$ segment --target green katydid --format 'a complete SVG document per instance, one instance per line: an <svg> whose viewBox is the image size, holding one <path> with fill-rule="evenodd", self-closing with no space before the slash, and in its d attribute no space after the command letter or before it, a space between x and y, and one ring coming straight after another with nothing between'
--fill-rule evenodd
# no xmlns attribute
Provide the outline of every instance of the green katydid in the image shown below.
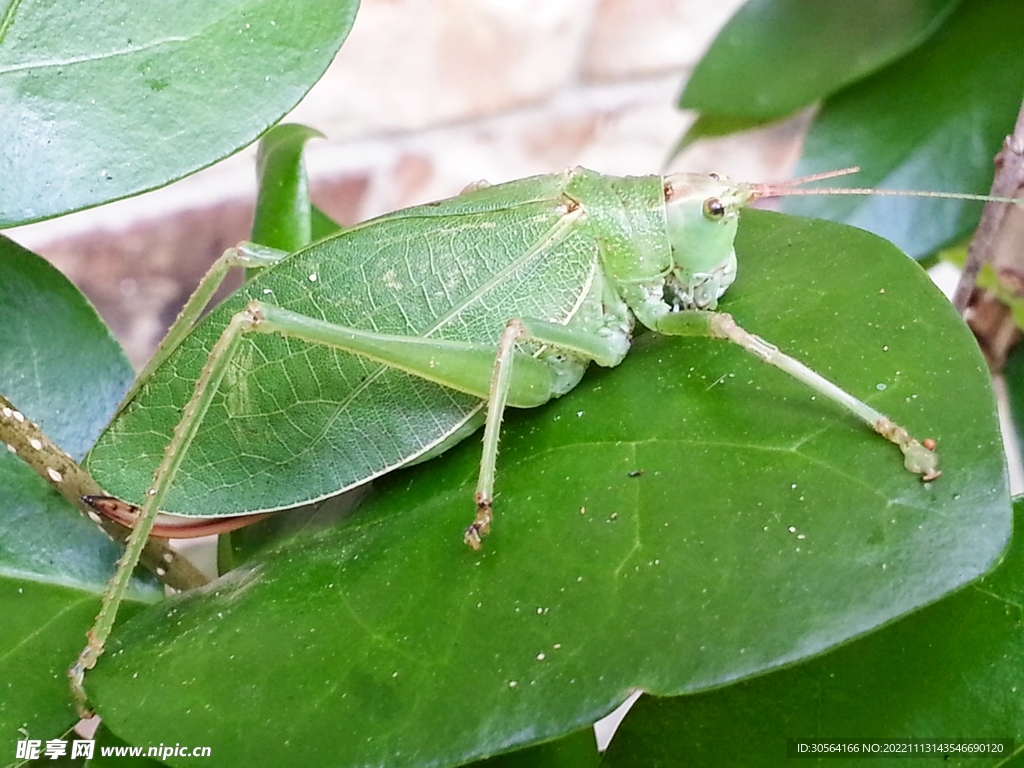
<svg viewBox="0 0 1024 768"><path fill-rule="evenodd" d="M388 214L289 255L248 247L231 251L215 265L85 463L105 491L130 502L144 501L140 510L112 498L93 498L95 508L135 524L122 569L109 590L88 645L71 671L76 696L83 705L82 676L102 652L131 569L162 511L182 516L243 519L343 492L391 470L433 456L486 424L475 518L464 533L467 544L477 548L490 527L499 428L504 407L536 407L573 389L590 361L613 367L628 353L634 320L666 335L702 335L729 339L838 402L900 448L906 468L928 480L939 476L933 445L915 440L894 422L712 309L737 274L733 243L740 210L756 198L795 192L791 187L733 183L712 174L616 179L578 169L474 190L457 198ZM202 321L196 321L222 275L233 265L262 267L258 275ZM264 493L262 480L271 473L293 479ZM203 510L188 502L202 497Z"/></svg>

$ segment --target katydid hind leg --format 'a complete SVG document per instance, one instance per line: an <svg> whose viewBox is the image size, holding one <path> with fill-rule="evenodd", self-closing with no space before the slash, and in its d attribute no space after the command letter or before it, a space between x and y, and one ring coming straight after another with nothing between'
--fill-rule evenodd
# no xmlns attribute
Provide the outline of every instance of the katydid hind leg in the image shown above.
<svg viewBox="0 0 1024 768"><path fill-rule="evenodd" d="M138 562L178 470L246 331L252 330L258 321L250 307L234 316L214 346L194 388L193 394L183 410L182 420L175 427L173 436L155 473L154 478L115 574L104 593L99 613L93 626L87 634L88 643L68 672L72 693L80 714L87 717L90 713L84 687L84 674L95 665L113 628L119 608L129 586L131 574Z"/></svg>
<svg viewBox="0 0 1024 768"><path fill-rule="evenodd" d="M918 441L904 428L873 408L760 337L750 333L737 324L732 316L726 313L694 310L669 314L660 319L657 330L667 335L694 335L729 340L764 361L787 373L817 392L842 406L899 448L904 457L904 466L909 472L920 475L925 482L937 479L941 474L933 440Z"/></svg>
<svg viewBox="0 0 1024 768"><path fill-rule="evenodd" d="M489 531L492 517L494 477L500 426L505 407L535 407L574 388L591 360L608 367L619 364L629 349L629 316L614 310L598 321L605 332L596 334L593 329L532 319L510 319L495 349L492 345L417 337L397 337L337 326L269 305L259 304L260 323L254 330L277 333L331 346L381 362L414 375L487 400L481 470L475 497L477 513L463 538L475 550ZM526 354L517 348L522 343L543 347L536 356Z"/></svg>
<svg viewBox="0 0 1024 768"><path fill-rule="evenodd" d="M245 335L252 332L277 334L335 348L403 370L415 376L486 398L489 391L494 359L494 345L415 337L399 337L340 326L253 300L245 309L235 314L212 349L156 471L115 576L106 590L96 624L88 634L89 642L69 672L73 693L81 711L87 711L83 684L85 672L95 665L111 632L119 606L127 590L130 574L137 562L189 448ZM516 359L515 376L508 375L501 389L503 402L520 407L537 406L564 392L564 377L560 368L511 348L507 359Z"/></svg>

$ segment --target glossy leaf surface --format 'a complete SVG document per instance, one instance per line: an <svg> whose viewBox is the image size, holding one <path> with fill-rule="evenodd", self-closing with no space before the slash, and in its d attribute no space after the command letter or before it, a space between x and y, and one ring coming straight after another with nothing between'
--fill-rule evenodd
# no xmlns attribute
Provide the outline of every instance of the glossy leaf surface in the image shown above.
<svg viewBox="0 0 1024 768"><path fill-rule="evenodd" d="M1010 511L994 407L983 363L961 321L915 265L883 242L856 230L751 211L740 225L741 275L723 305L743 323L939 445L944 475L930 485L903 471L898 451L801 386L723 342L640 337L622 367L591 372L578 389L554 404L508 416L499 467L496 528L480 554L465 549L460 534L470 518L480 444L470 439L440 459L384 478L375 497L337 526L280 540L210 587L176 598L122 626L87 686L107 725L131 743L176 740L210 744L222 765L330 760L336 764L452 765L577 731L610 710L636 686L663 696L705 690L817 654L936 599L989 569L1010 537Z"/></svg>
<svg viewBox="0 0 1024 768"><path fill-rule="evenodd" d="M1019 346L1010 351L1003 374L1006 383L1008 402L1013 425L1019 443L1024 432L1024 351Z"/></svg>
<svg viewBox="0 0 1024 768"><path fill-rule="evenodd" d="M599 768L602 754L598 751L593 728L588 727L560 739L471 763L469 768Z"/></svg>
<svg viewBox="0 0 1024 768"><path fill-rule="evenodd" d="M896 59L923 43L958 4L959 0L907 0L895 4L886 0L869 0L856 3L824 3L813 0L748 0L726 25L693 72L680 99L680 106L712 115L763 120L782 117L818 101Z"/></svg>
<svg viewBox="0 0 1024 768"><path fill-rule="evenodd" d="M793 763L786 756L786 738L903 740L915 737L945 739L964 738L1015 739L1018 761L1024 732L1024 623L1021 606L1024 601L1024 503L1017 501L1014 542L1001 565L972 585L861 640L804 665L715 692L695 696L664 699L642 697L623 722L601 764L605 768L644 768L671 764L676 756L686 754L688 766L752 765L781 766ZM986 755L948 754L942 765L1009 766L1011 756L1005 752ZM907 766L907 755L870 761L873 766ZM828 766L864 765L863 757L845 759L829 756Z"/></svg>
<svg viewBox="0 0 1024 768"><path fill-rule="evenodd" d="M849 182L856 186L912 190L987 193L992 181L992 162L1006 135L1012 131L1024 88L1024 15L1017 0L986 0L962 4L940 31L919 48L890 67L828 99L810 128L796 176L856 165L863 170ZM816 196L784 199L783 211L832 219L867 229L893 241L916 259L969 234L980 217L981 203L913 198Z"/></svg>
<svg viewBox="0 0 1024 768"><path fill-rule="evenodd" d="M358 0L190 0L165 8L123 0L90 3L62 0L58 2L6 2L0 11L0 99L4 115L0 125L0 228L45 218L120 198L159 186L206 166L251 142L292 108L324 72L352 26Z"/></svg>

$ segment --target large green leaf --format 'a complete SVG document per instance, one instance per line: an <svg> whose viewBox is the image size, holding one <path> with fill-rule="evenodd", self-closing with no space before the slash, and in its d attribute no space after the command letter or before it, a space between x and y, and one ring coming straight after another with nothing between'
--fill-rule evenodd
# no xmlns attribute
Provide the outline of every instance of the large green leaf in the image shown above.
<svg viewBox="0 0 1024 768"><path fill-rule="evenodd" d="M855 164L863 169L856 179L857 186L986 193L992 180L992 160L1006 134L1011 133L1024 89L1024 15L1018 0L975 0L961 5L941 30L922 46L892 66L827 100L808 133L797 176ZM895 242L912 256L921 257L970 232L980 218L981 204L913 198L831 197L786 198L783 210L842 221L873 231Z"/></svg>
<svg viewBox="0 0 1024 768"><path fill-rule="evenodd" d="M14 455L0 450L0 614L4 617L0 640L0 765L14 759L14 742L20 738L54 738L75 722L65 671L84 644L84 636L98 609L98 594L112 574L119 549ZM133 376L127 359L91 306L61 274L39 257L0 236L0 323L5 339L0 348L0 391L71 453L80 458L108 420Z"/></svg>
<svg viewBox="0 0 1024 768"><path fill-rule="evenodd" d="M680 106L710 115L763 120L782 117L817 101L893 61L919 45L938 28L960 0L904 0L896 4L888 0L864 0L854 3L824 3L817 0L748 0L729 21L694 70L680 99Z"/></svg>
<svg viewBox="0 0 1024 768"><path fill-rule="evenodd" d="M593 728L587 727L563 738L472 763L472 768L596 768L600 765L601 755L598 750Z"/></svg>
<svg viewBox="0 0 1024 768"><path fill-rule="evenodd" d="M915 737L945 739L968 738L1015 739L1018 761L1024 736L1024 567L1024 501L1016 501L1017 530L1011 547L1002 565L975 584L868 637L810 663L722 690L691 697L664 699L644 697L635 705L618 731L603 762L605 768L673 765L682 754L688 766L791 765L786 755L786 738L903 740ZM1007 765L1008 753L989 755L950 755L942 765ZM830 758L828 766L863 765L863 760ZM873 761L871 765L907 765L906 759Z"/></svg>
<svg viewBox="0 0 1024 768"><path fill-rule="evenodd" d="M377 496L337 526L281 540L207 588L183 595L126 623L86 684L107 725L131 743L209 743L220 765L324 762L340 765L451 765L575 731L603 715L637 687L665 696L712 688L817 654L938 598L989 569L1009 538L1010 510L992 397L983 363L961 321L913 262L869 234L833 225L751 211L740 225L741 274L725 305L738 319L912 428L938 440L944 475L928 485L903 470L897 450L785 376L721 342L642 336L625 364L614 370L592 371L578 389L553 405L509 415L499 465L497 526L480 554L465 549L460 534L470 517L480 446L472 439L435 461L384 478Z"/></svg>
<svg viewBox="0 0 1024 768"><path fill-rule="evenodd" d="M4 116L0 124L0 227L46 218L134 194L166 183L212 163L251 142L292 108L324 72L352 25L359 0L191 0L164 6L123 0L34 2L11 0L0 5L0 102Z"/></svg>

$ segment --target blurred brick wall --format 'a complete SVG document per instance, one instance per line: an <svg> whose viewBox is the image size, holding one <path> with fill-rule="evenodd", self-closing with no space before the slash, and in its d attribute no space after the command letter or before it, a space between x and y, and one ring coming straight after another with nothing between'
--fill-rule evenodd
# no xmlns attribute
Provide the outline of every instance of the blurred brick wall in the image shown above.
<svg viewBox="0 0 1024 768"><path fill-rule="evenodd" d="M346 224L404 206L452 195L479 178L496 182L581 164L612 175L661 172L666 156L693 117L674 108L688 72L742 0L709 3L696 0L364 0L353 31L329 71L288 119L313 125L329 138L310 143L307 160L315 202ZM52 260L91 297L137 363L141 366L209 263L227 246L247 236L255 193L252 148L174 185L134 199L13 231L11 236ZM672 169L713 170L754 181L786 177L798 151L800 124L787 122L775 128L692 147L672 164Z"/></svg>

